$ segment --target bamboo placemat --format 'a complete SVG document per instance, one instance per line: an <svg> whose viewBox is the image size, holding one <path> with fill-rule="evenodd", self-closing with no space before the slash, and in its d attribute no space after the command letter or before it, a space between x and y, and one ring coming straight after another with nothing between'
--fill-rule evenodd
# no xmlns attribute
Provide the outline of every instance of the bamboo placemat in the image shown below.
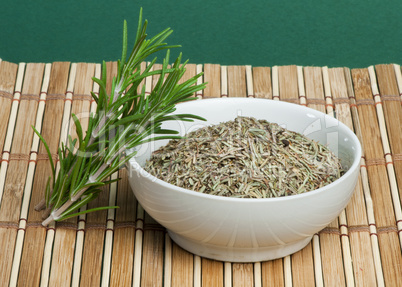
<svg viewBox="0 0 402 287"><path fill-rule="evenodd" d="M187 78L203 70L204 74L202 81L210 83L198 98L225 97L254 97L286 101L308 106L335 116L356 132L362 144L364 155L361 160L361 174L353 197L350 203L337 219L316 235L304 249L290 256L272 261L245 264L215 261L190 254L172 242L165 230L148 215L137 202L129 186L126 171L122 170L113 176L123 178L117 183L111 184L91 206L112 204L120 206L118 210L103 211L56 224L46 228L41 225L41 214L33 209L42 198L45 184L50 171L48 164L49 158L30 126L35 126L47 140L53 156L53 160L57 160L57 148L69 133L71 113L86 115L95 107L89 92L96 89L90 78L101 74L100 64L57 62L49 64L33 63L15 64L0 60L0 281L2 286L138 286L377 286L398 286L402 279L402 213L401 208L402 188L402 107L402 74L400 65L378 65L363 69L287 66L263 67L239 66L226 66L214 64L188 65ZM108 78L116 74L116 62L107 64ZM145 84L146 91L150 91L157 78L148 78Z"/></svg>

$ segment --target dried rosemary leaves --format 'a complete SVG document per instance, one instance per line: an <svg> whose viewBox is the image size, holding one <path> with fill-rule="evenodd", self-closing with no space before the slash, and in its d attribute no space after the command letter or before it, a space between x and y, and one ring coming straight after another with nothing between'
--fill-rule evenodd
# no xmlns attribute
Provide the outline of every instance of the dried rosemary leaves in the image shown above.
<svg viewBox="0 0 402 287"><path fill-rule="evenodd" d="M300 134L284 129L277 124L246 117L239 117L234 120L196 130L188 134L186 139L172 140L165 146L154 152L150 160L146 163L145 170L158 178L177 186L196 191L215 195L246 198L264 198L284 196L303 193L322 187L332 182L341 176L342 170L339 160L328 148Z"/></svg>

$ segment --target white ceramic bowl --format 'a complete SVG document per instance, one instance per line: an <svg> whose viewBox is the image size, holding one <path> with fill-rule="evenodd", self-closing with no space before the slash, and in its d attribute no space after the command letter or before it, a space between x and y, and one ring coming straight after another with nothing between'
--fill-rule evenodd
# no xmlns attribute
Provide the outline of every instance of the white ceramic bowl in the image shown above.
<svg viewBox="0 0 402 287"><path fill-rule="evenodd" d="M137 148L138 154L128 164L130 184L136 197L147 213L168 230L170 237L181 247L197 255L222 261L241 262L254 262L274 259L294 253L308 244L314 234L321 230L336 218L345 207L352 196L358 176L361 153L360 143L354 133L345 125L333 118L315 110L294 104L271 100L248 98L221 98L200 100L179 104L175 113L193 113L206 118L208 122L170 122L163 126L179 130L182 135L201 127L234 119L238 115L249 116L278 123L290 130L301 133L328 146L340 157L342 164L348 168L347 172L338 180L322 188L302 194L279 198L259 199L244 199L215 196L192 191L169 184L154 177L141 168L154 150L168 142L160 140Z"/></svg>

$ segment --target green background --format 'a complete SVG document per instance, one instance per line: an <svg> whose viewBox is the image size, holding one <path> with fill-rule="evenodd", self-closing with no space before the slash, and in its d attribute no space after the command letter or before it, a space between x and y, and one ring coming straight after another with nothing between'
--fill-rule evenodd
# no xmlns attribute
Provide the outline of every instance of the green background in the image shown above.
<svg viewBox="0 0 402 287"><path fill-rule="evenodd" d="M29 1L16 0L3 2L1 6L0 29L0 58L12 62L52 62L56 61L95 62L117 60L121 53L122 25L125 18L128 22L130 43L132 43L137 26L139 7L143 7L144 18L149 19L148 34L151 36L168 27L175 31L169 39L169 44L181 44L184 58L190 59L190 63L215 63L227 65L242 65L265 66L294 64L308 66L350 67L355 68L384 63L395 63L402 64L402 0L368 0L363 1L345 0L331 0L327 1L309 0L300 1L246 0L223 0L219 1L201 0L180 1L176 0L118 1L92 0L70 1L47 0Z"/></svg>

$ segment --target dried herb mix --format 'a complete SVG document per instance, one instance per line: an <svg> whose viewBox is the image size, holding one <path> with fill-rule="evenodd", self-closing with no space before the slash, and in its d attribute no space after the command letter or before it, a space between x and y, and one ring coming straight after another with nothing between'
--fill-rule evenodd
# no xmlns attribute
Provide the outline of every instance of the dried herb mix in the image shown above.
<svg viewBox="0 0 402 287"><path fill-rule="evenodd" d="M188 134L185 139L172 140L166 145L155 151L147 162L145 168L152 175L167 182L183 188L214 195L247 198L265 198L285 196L303 193L322 187L338 179L343 173L339 159L325 146L314 141L298 133L287 130L275 123L248 117L238 117L234 120L222 123L197 130Z"/></svg>

